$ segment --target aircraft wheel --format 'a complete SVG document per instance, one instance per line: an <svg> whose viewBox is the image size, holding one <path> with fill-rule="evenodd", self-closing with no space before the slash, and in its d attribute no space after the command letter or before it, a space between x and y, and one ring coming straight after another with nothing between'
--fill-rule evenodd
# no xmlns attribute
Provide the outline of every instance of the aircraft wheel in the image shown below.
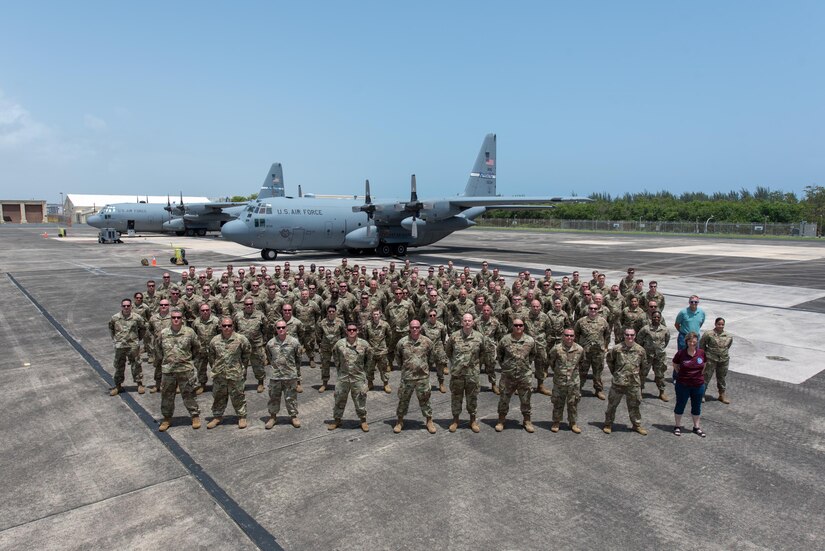
<svg viewBox="0 0 825 551"><path fill-rule="evenodd" d="M397 244L393 247L393 254L397 256L405 256L407 252L407 248L406 244L401 243Z"/></svg>
<svg viewBox="0 0 825 551"><path fill-rule="evenodd" d="M195 234L195 230L191 229L187 229L186 231L185 229L185 235L189 237L193 237Z"/></svg>
<svg viewBox="0 0 825 551"><path fill-rule="evenodd" d="M178 236L183 236L185 235L185 231L181 230L177 231L175 231L175 235Z"/></svg>
<svg viewBox="0 0 825 551"><path fill-rule="evenodd" d="M206 236L207 232L207 230L205 229L199 229L196 231L197 235L201 237Z"/></svg>
<svg viewBox="0 0 825 551"><path fill-rule="evenodd" d="M389 244L381 243L376 249L377 255L385 257L392 255L392 248Z"/></svg>
<svg viewBox="0 0 825 551"><path fill-rule="evenodd" d="M272 249L264 249L261 251L261 255L264 260L272 261L276 260L277 256L277 251Z"/></svg>

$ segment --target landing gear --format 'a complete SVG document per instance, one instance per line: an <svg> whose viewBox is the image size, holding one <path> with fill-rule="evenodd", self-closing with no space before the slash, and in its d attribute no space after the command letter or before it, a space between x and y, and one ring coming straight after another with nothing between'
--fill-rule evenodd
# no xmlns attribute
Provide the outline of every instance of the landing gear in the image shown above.
<svg viewBox="0 0 825 551"><path fill-rule="evenodd" d="M405 256L407 252L407 245L403 243L399 243L393 246L393 254L397 256Z"/></svg>
<svg viewBox="0 0 825 551"><path fill-rule="evenodd" d="M208 231L204 228L203 228L196 230L196 234L201 237L206 236L207 232Z"/></svg>
<svg viewBox="0 0 825 551"><path fill-rule="evenodd" d="M185 230L185 235L189 237L191 237L195 236L195 230L190 228Z"/></svg>
<svg viewBox="0 0 825 551"><path fill-rule="evenodd" d="M391 255L393 251L392 247L386 243L380 243L376 249L376 253L380 256L386 257Z"/></svg>
<svg viewBox="0 0 825 551"><path fill-rule="evenodd" d="M185 231L183 230L177 230L179 231L175 231L175 235L178 236L183 236L185 235Z"/></svg>
<svg viewBox="0 0 825 551"><path fill-rule="evenodd" d="M263 260L272 261L276 260L278 252L276 250L270 249L263 249L261 252L261 256Z"/></svg>

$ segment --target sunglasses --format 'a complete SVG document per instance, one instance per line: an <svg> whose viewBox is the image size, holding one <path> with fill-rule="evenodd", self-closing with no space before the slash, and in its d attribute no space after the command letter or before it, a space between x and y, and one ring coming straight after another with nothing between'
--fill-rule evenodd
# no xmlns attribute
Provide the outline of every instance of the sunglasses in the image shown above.
<svg viewBox="0 0 825 551"><path fill-rule="evenodd" d="M286 327L284 326L276 326L276 330L286 330Z"/></svg>
<svg viewBox="0 0 825 551"><path fill-rule="evenodd" d="M520 323L518 324L513 324L513 327L522 327L525 325Z"/></svg>
<svg viewBox="0 0 825 551"><path fill-rule="evenodd" d="M690 304L697 304L700 302L698 301L689 301Z"/></svg>
<svg viewBox="0 0 825 551"><path fill-rule="evenodd" d="M234 327L233 326L233 324L221 324L221 327L228 328Z"/></svg>
<svg viewBox="0 0 825 551"><path fill-rule="evenodd" d="M182 319L182 316L171 316L171 319Z"/></svg>
<svg viewBox="0 0 825 551"><path fill-rule="evenodd" d="M346 331L349 332L356 332L357 330L357 328L347 328Z"/></svg>

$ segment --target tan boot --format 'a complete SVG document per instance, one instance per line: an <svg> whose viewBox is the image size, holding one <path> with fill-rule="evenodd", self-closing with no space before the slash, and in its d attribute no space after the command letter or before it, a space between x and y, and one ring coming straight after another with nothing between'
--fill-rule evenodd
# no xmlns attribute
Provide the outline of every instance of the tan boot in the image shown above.
<svg viewBox="0 0 825 551"><path fill-rule="evenodd" d="M604 427L603 425L603 432L606 434L611 434L612 432L612 424L608 423L605 423Z"/></svg>
<svg viewBox="0 0 825 551"><path fill-rule="evenodd" d="M475 415L471 415L470 418L470 427L471 431L475 433L479 433L480 432L480 428L477 422L477 419Z"/></svg>
<svg viewBox="0 0 825 551"><path fill-rule="evenodd" d="M200 417L196 415L192 417L191 421L193 430L198 430L201 426L201 422Z"/></svg>
<svg viewBox="0 0 825 551"><path fill-rule="evenodd" d="M534 433L535 429L531 421L531 420L530 416L526 415L524 416L523 425L524 429L529 433Z"/></svg>
<svg viewBox="0 0 825 551"><path fill-rule="evenodd" d="M144 394L145 392L145 386L141 383L139 383L137 387L137 390L138 394Z"/></svg>
<svg viewBox="0 0 825 551"><path fill-rule="evenodd" d="M449 373L449 369L448 367L444 367L443 369L443 373L444 375L448 375Z"/></svg>
<svg viewBox="0 0 825 551"><path fill-rule="evenodd" d="M548 396L552 394L544 385L545 384L541 383L537 386L536 391L538 393Z"/></svg>
<svg viewBox="0 0 825 551"><path fill-rule="evenodd" d="M327 381L322 381L322 383L319 388L318 391L320 393L324 393L326 390Z"/></svg>
<svg viewBox="0 0 825 551"><path fill-rule="evenodd" d="M559 431L560 427L560 423L558 422L553 422L551 426L551 432L556 433Z"/></svg>
<svg viewBox="0 0 825 551"><path fill-rule="evenodd" d="M277 418L273 415L267 421L265 425L265 429L267 430L271 430L277 422Z"/></svg>
<svg viewBox="0 0 825 551"><path fill-rule="evenodd" d="M303 389L301 383L299 382L296 387L296 392L298 393L302 393L303 391Z"/></svg>
<svg viewBox="0 0 825 551"><path fill-rule="evenodd" d="M301 423L299 419L296 417L292 417L291 419L291 423L294 428L299 428L301 427Z"/></svg>
<svg viewBox="0 0 825 551"><path fill-rule="evenodd" d="M398 433L400 433L403 428L403 417L398 417L397 422L393 429L393 432L397 434Z"/></svg>
<svg viewBox="0 0 825 551"><path fill-rule="evenodd" d="M669 396L666 393L665 391L660 391L660 393L658 397L661 401L666 402L670 401L669 400Z"/></svg>
<svg viewBox="0 0 825 551"><path fill-rule="evenodd" d="M171 424L171 419L165 417L158 428L159 432L166 432L170 426Z"/></svg>
<svg viewBox="0 0 825 551"><path fill-rule="evenodd" d="M334 419L334 420L331 424L327 425L328 430L332 431L340 427L341 425L341 419Z"/></svg>
<svg viewBox="0 0 825 551"><path fill-rule="evenodd" d="M124 391L121 385L116 385L116 386L110 389L109 395L112 396L116 396L120 393Z"/></svg>
<svg viewBox="0 0 825 551"><path fill-rule="evenodd" d="M156 384L155 386L151 387L150 388L150 394L153 394L158 392L160 388L160 385Z"/></svg>
<svg viewBox="0 0 825 551"><path fill-rule="evenodd" d="M218 416L212 418L207 425L206 429L212 429L219 425L222 421L222 417Z"/></svg>
<svg viewBox="0 0 825 551"><path fill-rule="evenodd" d="M491 388L492 392L496 395L500 395L500 391L501 393L499 386L495 383L493 383Z"/></svg>
<svg viewBox="0 0 825 551"><path fill-rule="evenodd" d="M263 381L258 381L257 389L257 393L263 393L264 391L264 386Z"/></svg>
<svg viewBox="0 0 825 551"><path fill-rule="evenodd" d="M571 427L571 431L576 434L580 434L582 431L580 427L576 424L572 424Z"/></svg>
<svg viewBox="0 0 825 551"><path fill-rule="evenodd" d="M243 429L247 428L248 424L247 419L244 417L240 417L238 423L238 427L239 429Z"/></svg>
<svg viewBox="0 0 825 551"><path fill-rule="evenodd" d="M457 431L459 421L459 417L455 416L452 423L450 424L448 428L449 432L453 433Z"/></svg>
<svg viewBox="0 0 825 551"><path fill-rule="evenodd" d="M384 385L383 389L385 393L390 394L392 391L392 389L388 382L387 384Z"/></svg>
<svg viewBox="0 0 825 551"><path fill-rule="evenodd" d="M361 419L360 427L363 432L369 432L369 426L365 418L363 419Z"/></svg>
<svg viewBox="0 0 825 551"><path fill-rule="evenodd" d="M374 382L372 381L368 381L368 391L372 391L374 388Z"/></svg>
<svg viewBox="0 0 825 551"><path fill-rule="evenodd" d="M596 397L601 400L606 400L606 397L603 391L600 390L596 392Z"/></svg>
<svg viewBox="0 0 825 551"><path fill-rule="evenodd" d="M442 393L446 393L447 391L445 384L443 381L440 381L439 384L439 392Z"/></svg>
<svg viewBox="0 0 825 551"><path fill-rule="evenodd" d="M199 395L203 394L204 390L204 388L203 386L199 386L195 391L196 396L197 395Z"/></svg>
<svg viewBox="0 0 825 551"><path fill-rule="evenodd" d="M426 424L425 424L427 431L431 434L435 434L436 432L436 428L434 424L433 425L432 417L427 417L426 420Z"/></svg>
<svg viewBox="0 0 825 551"><path fill-rule="evenodd" d="M722 403L725 404L730 404L730 400L727 397L725 392L720 392L718 400Z"/></svg>
<svg viewBox="0 0 825 551"><path fill-rule="evenodd" d="M496 432L502 432L504 429L504 425L506 417L507 416L499 414L498 422L494 427Z"/></svg>
<svg viewBox="0 0 825 551"><path fill-rule="evenodd" d="M649 432L644 428L642 426L638 425L633 427L633 431L634 431L643 436L646 436Z"/></svg>

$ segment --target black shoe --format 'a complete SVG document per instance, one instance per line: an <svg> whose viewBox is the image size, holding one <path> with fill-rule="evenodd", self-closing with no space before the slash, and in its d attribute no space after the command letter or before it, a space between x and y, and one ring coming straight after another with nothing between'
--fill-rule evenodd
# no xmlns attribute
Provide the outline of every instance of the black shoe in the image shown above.
<svg viewBox="0 0 825 551"><path fill-rule="evenodd" d="M680 426L676 426L673 431L674 435L679 436L681 436L682 432L682 427Z"/></svg>
<svg viewBox="0 0 825 551"><path fill-rule="evenodd" d="M692 430L693 433L703 438L707 437L706 436L706 435L702 430L702 429L698 427L694 427Z"/></svg>

